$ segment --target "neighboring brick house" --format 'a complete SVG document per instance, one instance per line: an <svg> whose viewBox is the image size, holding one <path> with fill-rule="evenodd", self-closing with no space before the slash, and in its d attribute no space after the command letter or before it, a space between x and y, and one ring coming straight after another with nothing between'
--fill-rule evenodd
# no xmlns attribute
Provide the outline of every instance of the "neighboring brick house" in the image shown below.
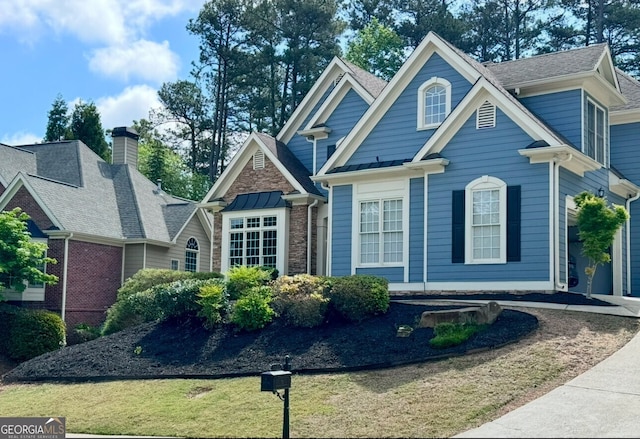
<svg viewBox="0 0 640 439"><path fill-rule="evenodd" d="M23 293L4 292L5 298L23 306L48 309L60 313L70 328L79 323L98 325L104 320L106 309L115 302L117 290L127 278L143 268L169 268L193 271L210 271L211 222L208 214L194 202L170 196L137 171L138 135L132 129L121 127L113 130L113 164L107 163L80 141L63 141L14 147L0 144L0 212L19 207L29 215L32 238L48 242L48 256L57 260L57 264L47 264L46 271L59 277L59 282L53 286L29 285Z"/></svg>

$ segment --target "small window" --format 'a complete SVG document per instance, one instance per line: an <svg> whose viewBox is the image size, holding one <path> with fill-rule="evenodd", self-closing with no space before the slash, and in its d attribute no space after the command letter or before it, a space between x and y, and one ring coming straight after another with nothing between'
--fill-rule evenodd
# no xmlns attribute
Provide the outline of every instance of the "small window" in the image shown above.
<svg viewBox="0 0 640 439"><path fill-rule="evenodd" d="M171 270L175 270L175 271L179 270L179 260L175 259L172 259L171 262Z"/></svg>
<svg viewBox="0 0 640 439"><path fill-rule="evenodd" d="M479 107L476 113L476 129L494 128L496 124L496 108L493 104L486 100L481 107Z"/></svg>
<svg viewBox="0 0 640 439"><path fill-rule="evenodd" d="M199 246L197 240L192 237L187 241L185 255L185 271L194 272L199 271L197 270L198 264L199 250Z"/></svg>
<svg viewBox="0 0 640 439"><path fill-rule="evenodd" d="M430 129L435 128L442 123L451 111L451 85L446 79L434 77L422 84L418 91L418 114L417 129Z"/></svg>
<svg viewBox="0 0 640 439"><path fill-rule="evenodd" d="M265 157L263 152L261 151L257 151L253 156L253 169L256 170L260 169L264 169L265 165Z"/></svg>

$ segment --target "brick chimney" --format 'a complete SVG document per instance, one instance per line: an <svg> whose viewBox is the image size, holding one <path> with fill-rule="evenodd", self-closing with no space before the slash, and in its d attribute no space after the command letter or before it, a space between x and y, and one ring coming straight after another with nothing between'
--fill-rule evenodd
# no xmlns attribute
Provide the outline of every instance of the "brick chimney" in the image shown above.
<svg viewBox="0 0 640 439"><path fill-rule="evenodd" d="M117 127L112 130L112 137L113 141L112 148L112 164L128 164L137 169L138 159L138 143L139 135L132 127Z"/></svg>

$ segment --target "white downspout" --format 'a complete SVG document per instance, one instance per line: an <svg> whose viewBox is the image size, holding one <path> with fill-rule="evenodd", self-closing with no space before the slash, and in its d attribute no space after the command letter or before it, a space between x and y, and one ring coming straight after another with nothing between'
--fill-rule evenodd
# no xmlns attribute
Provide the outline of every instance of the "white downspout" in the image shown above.
<svg viewBox="0 0 640 439"><path fill-rule="evenodd" d="M560 282L560 268L559 239L560 235L559 224L559 206L560 202L559 187L559 168L561 162L570 161L574 155L570 153L562 156L564 157L555 156L553 160L552 190L553 222L553 243L554 265L554 287L562 291L568 291L568 287L567 283Z"/></svg>
<svg viewBox="0 0 640 439"><path fill-rule="evenodd" d="M631 232L630 217L626 220L626 259L627 295L631 295L631 253L630 249L631 241L630 236ZM630 212L630 206L631 202L638 200L640 197L640 191L635 196L627 198L625 202L625 207L628 213Z"/></svg>
<svg viewBox="0 0 640 439"><path fill-rule="evenodd" d="M308 136L304 139L308 142L313 144L312 161L313 161L312 166L312 175L316 175L317 167L317 144L315 136Z"/></svg>
<svg viewBox="0 0 640 439"><path fill-rule="evenodd" d="M215 217L215 213L211 211L211 217L212 216L211 222L211 226L210 247L210 253L209 268L209 272L213 272L213 253L214 255L213 247L214 243Z"/></svg>
<svg viewBox="0 0 640 439"><path fill-rule="evenodd" d="M311 274L311 263L312 241L312 209L318 205L319 201L317 198L313 203L308 206L308 214L307 237L308 235L307 242L307 271L306 269L307 274Z"/></svg>
<svg viewBox="0 0 640 439"><path fill-rule="evenodd" d="M64 256L63 273L64 279L62 291L61 315L61 319L65 322L66 312L67 286L68 280L68 263L69 245L69 241L73 236L73 232L71 232L65 237L64 250Z"/></svg>

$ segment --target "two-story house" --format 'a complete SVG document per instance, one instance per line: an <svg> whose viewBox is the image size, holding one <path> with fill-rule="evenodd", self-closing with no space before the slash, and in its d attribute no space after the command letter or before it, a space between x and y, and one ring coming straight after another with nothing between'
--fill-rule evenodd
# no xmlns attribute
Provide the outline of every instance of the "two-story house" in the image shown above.
<svg viewBox="0 0 640 439"><path fill-rule="evenodd" d="M640 296L640 214L636 201L640 193L640 156L634 148L640 138L640 83L614 67L608 46L601 44L502 63L480 64L435 34L429 33L388 84L338 58L334 58L276 138L253 132L201 204L214 215L212 269L224 271L235 264L276 266L282 275L305 272L338 276L360 273L386 276L393 291L585 291L584 260L577 234L574 195L588 190L628 209L632 219L620 230L611 249L612 264L598 268L593 293Z"/></svg>

